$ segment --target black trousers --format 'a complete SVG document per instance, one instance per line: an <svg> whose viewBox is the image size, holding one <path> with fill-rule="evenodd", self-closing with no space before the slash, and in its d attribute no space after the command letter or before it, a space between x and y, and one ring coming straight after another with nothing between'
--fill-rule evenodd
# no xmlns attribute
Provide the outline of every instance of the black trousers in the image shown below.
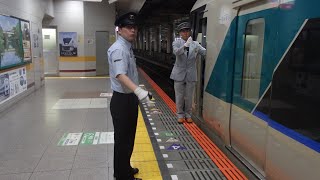
<svg viewBox="0 0 320 180"><path fill-rule="evenodd" d="M125 94L114 91L111 99L110 106L111 115L113 120L114 130L114 142L115 140L114 149L114 175L116 178L116 180L130 180L134 178L132 172L132 168L130 164L130 159L133 151L134 145L135 136L137 124L138 112L138 107L139 101L135 94L131 93L132 94Z"/></svg>

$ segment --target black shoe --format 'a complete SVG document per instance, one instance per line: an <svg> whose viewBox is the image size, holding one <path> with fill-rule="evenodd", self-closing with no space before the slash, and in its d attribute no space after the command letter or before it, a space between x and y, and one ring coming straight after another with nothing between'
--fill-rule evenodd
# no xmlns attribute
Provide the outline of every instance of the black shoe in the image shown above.
<svg viewBox="0 0 320 180"><path fill-rule="evenodd" d="M132 174L134 175L138 173L139 171L139 169L137 168L132 168ZM113 173L113 177L116 177L114 175ZM138 178L137 180L139 180Z"/></svg>
<svg viewBox="0 0 320 180"><path fill-rule="evenodd" d="M140 178L135 178L132 180L143 180Z"/></svg>
<svg viewBox="0 0 320 180"><path fill-rule="evenodd" d="M137 174L139 171L139 169L137 168L132 168L132 171L133 175Z"/></svg>

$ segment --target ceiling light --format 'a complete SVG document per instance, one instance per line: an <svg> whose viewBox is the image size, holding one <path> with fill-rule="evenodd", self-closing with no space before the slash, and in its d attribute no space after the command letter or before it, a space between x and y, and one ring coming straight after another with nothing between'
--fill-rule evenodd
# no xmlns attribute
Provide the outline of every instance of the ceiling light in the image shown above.
<svg viewBox="0 0 320 180"><path fill-rule="evenodd" d="M102 2L102 0L83 0L83 1L96 2Z"/></svg>
<svg viewBox="0 0 320 180"><path fill-rule="evenodd" d="M110 0L108 1L110 5L111 4L117 1L118 0Z"/></svg>

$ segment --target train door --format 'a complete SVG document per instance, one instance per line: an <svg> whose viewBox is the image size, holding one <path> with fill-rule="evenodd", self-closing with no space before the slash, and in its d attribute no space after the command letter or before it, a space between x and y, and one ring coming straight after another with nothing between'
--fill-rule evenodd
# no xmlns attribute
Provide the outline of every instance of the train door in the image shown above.
<svg viewBox="0 0 320 180"><path fill-rule="evenodd" d="M236 38L235 61L233 87L232 103L230 119L230 133L231 149L239 156L244 158L247 166L255 172L259 176L263 178L265 175L267 132L268 123L258 118L252 114L254 107L261 101L260 98L265 92L268 82L271 82L271 78L265 74L266 70L270 69L270 62L274 56L275 45L275 41L277 33L277 27L274 20L276 16L277 8L269 1L259 1L240 7L238 18Z"/></svg>
<svg viewBox="0 0 320 180"><path fill-rule="evenodd" d="M200 117L202 117L203 104L204 81L205 61L205 60L204 56L198 55L197 60L197 81L194 93L193 100L193 114L200 118L201 119ZM199 42L202 46L206 48L206 38L207 22L207 18L203 18L204 11L205 7L202 7L195 11L193 11L192 17L193 23L192 21L193 29L193 38L194 40Z"/></svg>

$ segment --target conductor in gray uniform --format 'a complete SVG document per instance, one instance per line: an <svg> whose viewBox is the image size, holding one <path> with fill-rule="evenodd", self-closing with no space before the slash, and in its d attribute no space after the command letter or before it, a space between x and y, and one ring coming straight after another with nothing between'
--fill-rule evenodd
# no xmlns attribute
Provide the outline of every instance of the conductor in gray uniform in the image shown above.
<svg viewBox="0 0 320 180"><path fill-rule="evenodd" d="M192 121L191 117L192 109L192 99L193 93L197 79L196 58L198 54L205 55L206 53L206 49L200 45L197 41L193 41L191 35L191 28L190 23L186 22L182 22L184 23L179 24L177 28L181 37L173 42L173 52L176 57L176 59L170 78L174 80L174 84L176 104L176 110L179 124L186 121L190 124Z"/></svg>
<svg viewBox="0 0 320 180"><path fill-rule="evenodd" d="M139 87L138 75L135 58L132 49L132 43L136 38L137 34L136 15L135 13L128 13L121 16L115 21L115 26L118 26L118 33L119 35L117 40L108 50L108 56L111 84L111 88L113 91L113 95L110 104L110 109L114 127L114 138L115 142L114 147L114 177L118 180L140 180L140 178L134 178L134 174L139 172L138 168L131 167L130 160L133 151L137 122L139 101L142 102L149 103L150 99L149 92Z"/></svg>

